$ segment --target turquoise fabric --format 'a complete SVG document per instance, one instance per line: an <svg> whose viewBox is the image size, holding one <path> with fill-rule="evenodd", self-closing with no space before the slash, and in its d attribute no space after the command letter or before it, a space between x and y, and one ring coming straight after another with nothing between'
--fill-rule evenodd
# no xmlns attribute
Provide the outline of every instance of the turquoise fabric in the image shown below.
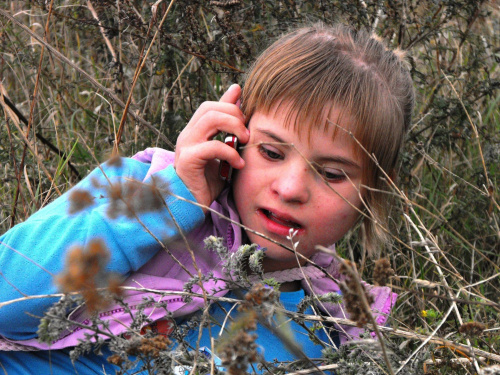
<svg viewBox="0 0 500 375"><path fill-rule="evenodd" d="M133 220L123 216L111 220L106 213L111 205L106 188L109 184L108 179L113 183L122 183L132 180L142 181L151 166L132 159L123 159L120 166L103 165L92 172L74 188L70 192L77 188L87 190L95 199L94 204L75 215L68 215L69 205L69 192L34 214L26 221L17 225L0 237L0 302L8 301L29 295L45 295L59 292L52 278L63 270L65 262L65 253L74 245L85 246L90 239L97 238L103 240L111 255L108 266L109 270L125 276L141 267L158 252L158 245L151 235ZM40 317L58 298L41 298L14 303L0 308L0 334L11 339L25 340L36 337L39 319L23 312L28 311L36 311ZM166 192L164 197L181 229L187 234L205 219L201 208L173 197ZM178 231L171 219L162 212L148 212L137 215L143 224L159 239L176 237ZM195 199L170 166L155 174L155 181L168 187L169 191L190 200Z"/></svg>
<svg viewBox="0 0 500 375"><path fill-rule="evenodd" d="M103 350L103 355L99 356L92 353L84 357L79 358L74 364L70 361L69 353L72 348L50 351L26 352L0 352L0 374L4 374L3 369L9 375L40 374L66 375L71 374L78 374L82 375L91 374L114 374L118 368L105 360L111 354L106 346ZM148 372L142 372L138 374L147 373Z"/></svg>

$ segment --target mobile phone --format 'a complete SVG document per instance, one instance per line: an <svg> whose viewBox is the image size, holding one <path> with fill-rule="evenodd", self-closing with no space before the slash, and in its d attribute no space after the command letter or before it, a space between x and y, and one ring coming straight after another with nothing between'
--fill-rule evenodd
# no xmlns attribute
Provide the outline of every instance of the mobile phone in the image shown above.
<svg viewBox="0 0 500 375"><path fill-rule="evenodd" d="M233 169L230 164L226 161L222 160L219 165L219 174L222 179L230 183L232 174ZM224 141L225 144L230 146L237 150L238 148L238 140L236 136L228 134L225 138Z"/></svg>

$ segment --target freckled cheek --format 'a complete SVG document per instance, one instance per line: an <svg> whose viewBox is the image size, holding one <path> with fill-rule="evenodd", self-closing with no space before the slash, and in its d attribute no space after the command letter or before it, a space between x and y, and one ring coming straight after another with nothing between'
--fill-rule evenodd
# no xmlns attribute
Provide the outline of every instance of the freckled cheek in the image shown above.
<svg viewBox="0 0 500 375"><path fill-rule="evenodd" d="M318 206L316 212L324 212L324 217L325 221L334 221L336 225L347 223L356 219L358 215L358 212L356 208L356 202L351 201L352 205L349 203L342 200L333 205L329 205Z"/></svg>
<svg viewBox="0 0 500 375"><path fill-rule="evenodd" d="M345 192L338 192L346 199L344 199L340 197L338 198L342 200L341 204L343 208L341 209L347 213L354 212L352 211L357 212L358 210L361 206L361 201L357 191L347 191Z"/></svg>
<svg viewBox="0 0 500 375"><path fill-rule="evenodd" d="M350 199L349 202L342 202L344 203L341 212L344 218L349 218L355 216L357 216L360 203L358 199Z"/></svg>

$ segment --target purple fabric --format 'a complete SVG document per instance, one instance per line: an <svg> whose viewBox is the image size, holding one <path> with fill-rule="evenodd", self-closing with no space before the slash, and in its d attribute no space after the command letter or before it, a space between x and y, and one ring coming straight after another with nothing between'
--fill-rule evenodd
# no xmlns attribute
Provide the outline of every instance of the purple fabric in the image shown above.
<svg viewBox="0 0 500 375"><path fill-rule="evenodd" d="M216 211L208 214L204 223L198 228L188 235L188 244L180 242L167 245L170 254L161 250L137 272L126 279L125 285L164 291L183 291L183 285L192 277L188 274L197 275L197 271L188 247L194 252L197 266L203 274L212 273L216 279L223 276L218 256L213 252L204 250L203 240L210 235L224 238L230 252L235 252L242 243L242 232L240 226L223 219L228 217L239 223L239 217L227 188L210 207ZM187 304L180 296L159 297L159 294L134 291L129 291L126 296L126 300L133 310L136 305L142 302L144 297L151 297L157 301L168 302L168 308L174 317L183 316L198 310L204 306L203 298L195 298ZM36 339L21 341L0 340L0 349L8 350L9 342L13 344L11 351L20 349L14 345L19 344L40 349L57 349L77 345L79 341L86 339L85 334L91 332L81 328L77 328L71 332L66 332L57 340L50 345L39 343ZM366 284L367 289L374 297L374 302L371 307L378 323L384 325L398 295L386 287L377 287ZM147 177L173 163L174 153L157 148L149 148L136 154L133 158L144 163L151 163ZM109 331L117 335L123 333L133 320L119 305L100 313L101 319L109 321ZM301 283L307 294L315 293L319 295L339 291L339 286L327 276ZM336 279L341 279L339 272L339 263L333 256L323 253L318 253L311 259L324 268ZM204 291L221 297L227 293L225 282L220 281L216 282L212 280L204 283ZM341 343L358 338L363 329L354 327L340 326ZM323 309L325 314L332 317L348 318L342 304L324 304ZM71 314L71 319L84 324L89 324L88 313L85 309L81 308ZM166 313L162 309L151 307L144 312L153 320L162 319ZM192 291L202 293L199 286L195 286ZM187 273L180 264L188 271Z"/></svg>

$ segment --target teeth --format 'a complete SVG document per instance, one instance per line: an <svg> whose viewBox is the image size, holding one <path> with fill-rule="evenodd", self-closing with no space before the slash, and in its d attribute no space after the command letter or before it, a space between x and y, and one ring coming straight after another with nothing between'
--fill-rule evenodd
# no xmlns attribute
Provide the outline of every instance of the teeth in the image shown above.
<svg viewBox="0 0 500 375"><path fill-rule="evenodd" d="M301 226L298 224L294 222L283 219L277 216L273 213L267 210L264 210L265 215L274 221L282 225L296 229L300 229Z"/></svg>

